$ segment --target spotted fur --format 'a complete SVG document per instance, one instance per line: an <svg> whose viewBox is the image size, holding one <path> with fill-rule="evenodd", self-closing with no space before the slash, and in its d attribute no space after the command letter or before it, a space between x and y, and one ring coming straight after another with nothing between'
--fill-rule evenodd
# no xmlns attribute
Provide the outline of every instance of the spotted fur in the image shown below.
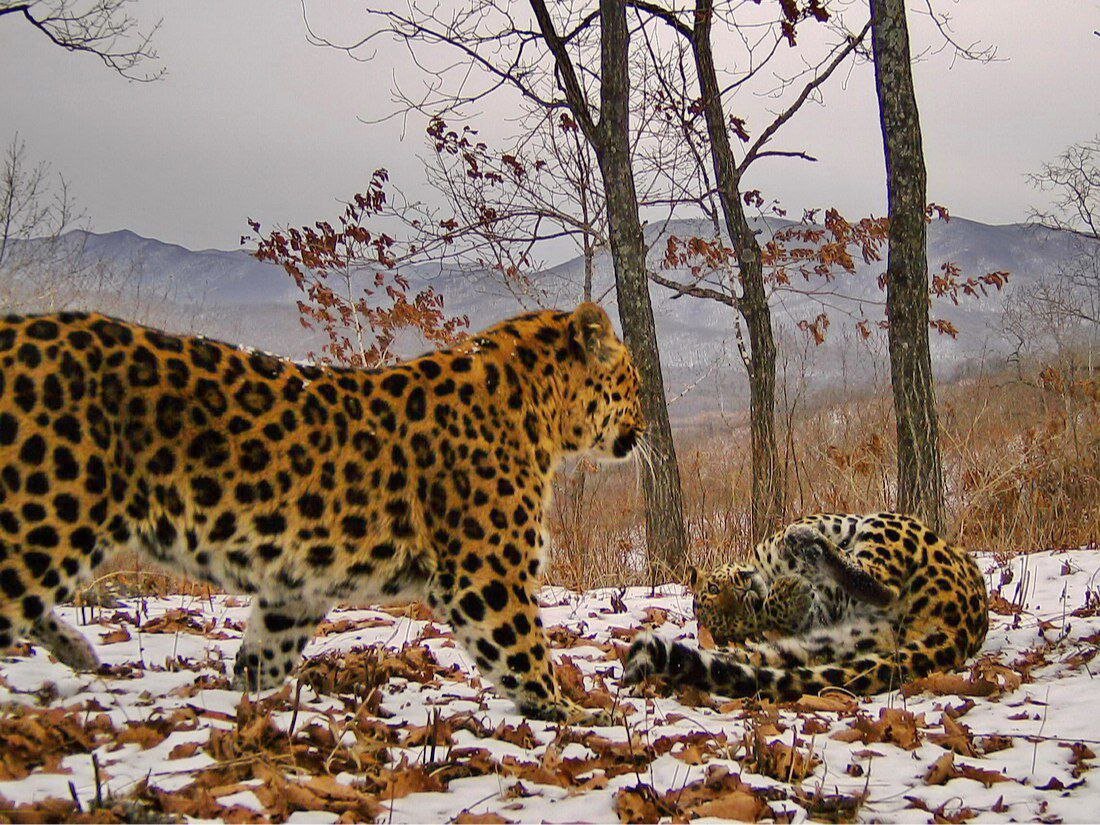
<svg viewBox="0 0 1100 825"><path fill-rule="evenodd" d="M785 701L832 686L867 695L895 688L905 680L959 667L980 649L988 629L987 589L975 561L963 550L944 541L917 519L892 512L866 516L825 514L806 517L758 544L750 565L726 565L694 579L696 617L726 649L705 652L649 634L637 638L627 656L624 679L634 683L654 673L675 682L733 696L761 695Z"/></svg>
<svg viewBox="0 0 1100 825"><path fill-rule="evenodd" d="M37 639L74 668L93 668L99 663L87 642L52 611L114 551L134 548L169 568L229 590L254 594L252 614L233 670L238 688L278 686L293 668L319 621L335 602L426 598L438 616L450 622L482 671L531 717L563 720L578 713L561 699L534 596L545 544L543 529L554 470L565 456L582 452L617 460L630 454L642 430L636 370L602 309L586 303L573 312L538 312L503 322L455 346L385 370L363 370L305 366L201 338L177 336L99 315L70 313L2 319L0 332L0 650L22 635Z"/></svg>

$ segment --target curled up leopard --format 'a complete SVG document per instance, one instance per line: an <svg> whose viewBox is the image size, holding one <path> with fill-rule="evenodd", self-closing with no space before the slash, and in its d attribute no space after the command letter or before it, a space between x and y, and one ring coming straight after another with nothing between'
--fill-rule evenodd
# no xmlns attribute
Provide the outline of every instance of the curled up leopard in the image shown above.
<svg viewBox="0 0 1100 825"><path fill-rule="evenodd" d="M706 651L648 633L636 638L627 655L623 680L631 684L652 675L664 676L676 685L689 685L732 697L757 695L785 701L835 686L864 696L896 688L905 680L926 676L932 671L957 669L981 648L989 625L987 586L976 563L966 551L947 542L914 517L889 512L869 515L824 514L805 517L757 544L749 564L727 564L693 578L694 602L698 623L709 630L720 649Z"/></svg>

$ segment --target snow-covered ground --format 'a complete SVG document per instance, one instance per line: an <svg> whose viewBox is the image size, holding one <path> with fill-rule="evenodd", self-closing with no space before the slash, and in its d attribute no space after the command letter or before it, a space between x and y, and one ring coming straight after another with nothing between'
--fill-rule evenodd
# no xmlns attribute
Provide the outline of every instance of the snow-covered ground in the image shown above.
<svg viewBox="0 0 1100 825"><path fill-rule="evenodd" d="M1003 567L983 558L994 593L992 629L979 660L958 678L933 678L911 690L859 701L837 694L779 706L696 695L629 694L619 688L619 654L639 628L693 637L690 600L679 587L577 593L546 587L541 598L565 691L584 704L623 713L626 724L591 730L525 721L480 678L445 626L432 623L420 608L335 610L310 646L298 679L277 693L242 700L223 677L239 643L248 602L231 596L127 599L120 607L62 611L94 642L107 669L97 676L76 674L35 647L0 659L0 821L55 821L92 813L146 819L167 815L231 821L617 821L687 820L693 817L913 821L1011 820L1088 821L1100 816L1100 791L1090 769L1100 743L1100 685L1091 672L1100 639L1100 552L1078 551L1017 557Z"/></svg>

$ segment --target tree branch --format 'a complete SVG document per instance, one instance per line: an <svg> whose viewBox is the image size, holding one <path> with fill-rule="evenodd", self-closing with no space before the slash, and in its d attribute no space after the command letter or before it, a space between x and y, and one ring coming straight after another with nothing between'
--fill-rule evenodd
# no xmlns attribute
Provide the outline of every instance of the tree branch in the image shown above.
<svg viewBox="0 0 1100 825"><path fill-rule="evenodd" d="M577 76L575 68L566 49L566 44L558 34L543 0L530 0L530 4L540 28L544 40L554 59L559 79L567 101L578 123L590 141L594 141L600 124L593 120L591 110Z"/></svg>
<svg viewBox="0 0 1100 825"><path fill-rule="evenodd" d="M802 91L792 104L773 121L761 134L749 149L738 167L739 175L743 174L746 169L760 154L763 147L774 135L794 114L804 103L811 93L825 82L831 75L860 44L870 30L870 21L868 21L857 35L848 37L848 41L822 73L806 84Z"/></svg>
<svg viewBox="0 0 1100 825"><path fill-rule="evenodd" d="M673 298L674 299L687 295L716 301L736 309L740 306L735 296L712 289L696 285L684 284L665 277L653 271L646 272L650 280L677 293Z"/></svg>
<svg viewBox="0 0 1100 825"><path fill-rule="evenodd" d="M135 47L127 50L116 50L117 42L129 36L137 25L136 21L123 12L122 7L131 0L100 0L89 8L79 11L71 9L72 0L57 0L44 16L38 17L32 12L36 3L0 4L0 17L20 13L26 21L54 44L71 52L81 52L95 55L108 67L129 80L140 82L148 82L160 79L166 74L163 68L153 74L133 74L134 68L145 60L157 60L157 54L151 47L151 40L162 24L158 21L147 33L137 35Z"/></svg>

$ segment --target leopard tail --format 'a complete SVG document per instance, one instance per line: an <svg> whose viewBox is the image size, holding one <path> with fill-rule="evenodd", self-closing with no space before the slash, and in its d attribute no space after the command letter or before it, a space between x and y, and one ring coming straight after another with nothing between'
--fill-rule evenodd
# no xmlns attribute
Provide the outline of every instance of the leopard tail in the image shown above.
<svg viewBox="0 0 1100 825"><path fill-rule="evenodd" d="M861 695L870 695L896 689L905 681L925 676L935 670L956 670L980 645L981 640L960 651L960 642L943 631L932 631L891 650L872 650L855 652L827 663L809 664L794 651L788 651L785 663L757 664L746 662L744 656L729 652L700 650L678 641L665 640L648 633L633 643L626 660L624 681L631 684L651 675L662 676L678 687L689 686L734 698L757 696L778 701L792 701L806 694L815 695L828 688L840 688Z"/></svg>

